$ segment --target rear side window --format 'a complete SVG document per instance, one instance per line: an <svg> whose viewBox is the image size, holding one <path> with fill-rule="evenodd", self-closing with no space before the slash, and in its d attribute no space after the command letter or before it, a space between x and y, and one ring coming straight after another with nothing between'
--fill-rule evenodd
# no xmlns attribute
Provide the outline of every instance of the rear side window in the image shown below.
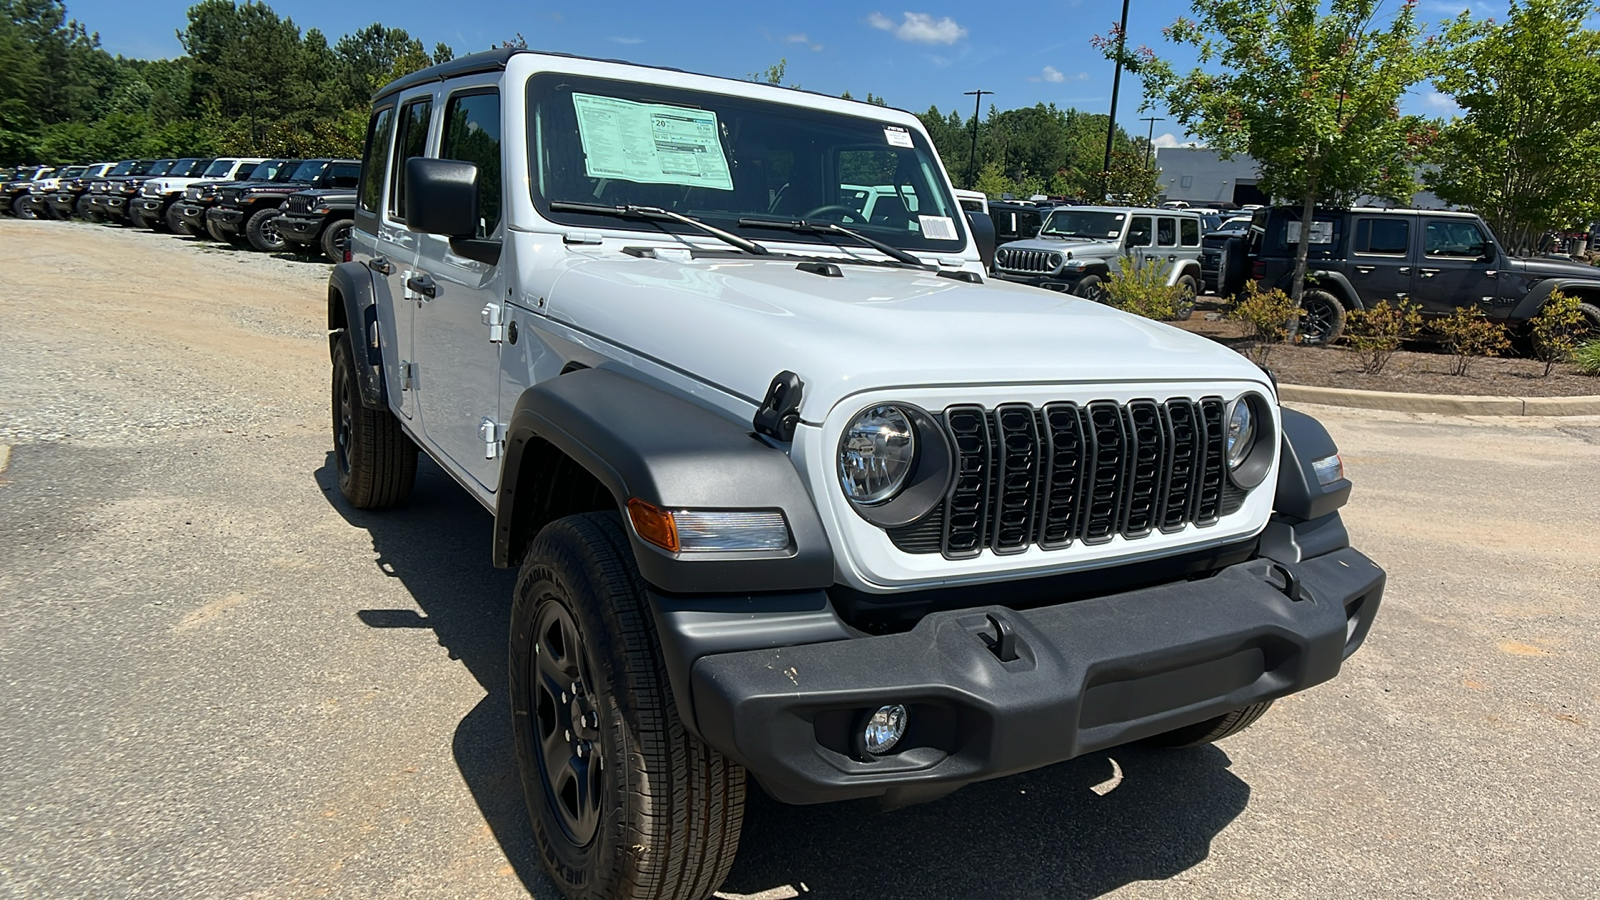
<svg viewBox="0 0 1600 900"><path fill-rule="evenodd" d="M1410 247L1409 220L1394 218L1361 219L1356 222L1352 250L1360 254L1406 256Z"/></svg>
<svg viewBox="0 0 1600 900"><path fill-rule="evenodd" d="M1182 246L1187 247L1199 246L1201 242L1201 221L1187 218L1179 220Z"/></svg>
<svg viewBox="0 0 1600 900"><path fill-rule="evenodd" d="M1159 246L1168 247L1177 245L1176 219L1163 217L1157 220L1157 241Z"/></svg>
<svg viewBox="0 0 1600 900"><path fill-rule="evenodd" d="M1042 217L1038 212L1027 211L1019 214L1019 234L1027 238L1034 238L1038 233L1042 223Z"/></svg>
<svg viewBox="0 0 1600 900"><path fill-rule="evenodd" d="M447 105L439 158L473 163L478 171L479 224L476 236L483 238L492 235L498 226L501 212L501 128L499 95L497 91L452 96Z"/></svg>
<svg viewBox="0 0 1600 900"><path fill-rule="evenodd" d="M385 107L376 113L370 123L361 171L361 181L358 192L360 208L368 212L376 212L379 206L382 190L383 173L387 170L394 120L394 107Z"/></svg>
<svg viewBox="0 0 1600 900"><path fill-rule="evenodd" d="M396 149L394 154L389 211L390 218L403 221L405 196L405 164L409 159L425 155L432 102L430 97L409 102L401 108L397 125Z"/></svg>

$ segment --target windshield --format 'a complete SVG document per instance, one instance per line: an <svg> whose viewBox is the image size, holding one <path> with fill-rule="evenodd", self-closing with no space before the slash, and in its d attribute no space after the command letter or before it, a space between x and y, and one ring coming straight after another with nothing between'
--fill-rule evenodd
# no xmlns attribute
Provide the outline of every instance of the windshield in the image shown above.
<svg viewBox="0 0 1600 900"><path fill-rule="evenodd" d="M797 220L839 224L897 248L953 252L965 246L959 210L949 192L935 154L920 132L878 120L743 98L633 83L551 74L531 78L528 86L531 193L542 216L565 225L688 233L694 229L665 219L619 218L572 210L551 211L550 202L650 207L684 215L750 239L773 241L773 231L739 223L740 218ZM786 234L783 240L850 244L830 234Z"/></svg>
<svg viewBox="0 0 1600 900"><path fill-rule="evenodd" d="M144 164L140 161L136 160L126 160L116 164L107 174L106 172L107 177L115 177L133 174L135 169Z"/></svg>
<svg viewBox="0 0 1600 900"><path fill-rule="evenodd" d="M1050 214L1040 229L1039 236L1075 237L1100 240L1117 238L1121 233L1127 214L1104 211L1089 211L1073 209L1057 209Z"/></svg>
<svg viewBox="0 0 1600 900"><path fill-rule="evenodd" d="M177 162L177 160L169 159L155 161L149 170L140 174L152 176L159 176L166 175Z"/></svg>
<svg viewBox="0 0 1600 900"><path fill-rule="evenodd" d="M65 178L71 178L79 176L86 172L87 167L81 166L69 166L61 172L60 177Z"/></svg>
<svg viewBox="0 0 1600 900"><path fill-rule="evenodd" d="M201 173L209 160L191 159L179 159L165 174L170 177L192 177Z"/></svg>
<svg viewBox="0 0 1600 900"><path fill-rule="evenodd" d="M299 165L288 180L296 182L314 182L318 179L329 164L329 160L308 160Z"/></svg>
<svg viewBox="0 0 1600 900"><path fill-rule="evenodd" d="M202 177L213 178L225 178L231 171L236 161L229 159L216 159L204 171Z"/></svg>

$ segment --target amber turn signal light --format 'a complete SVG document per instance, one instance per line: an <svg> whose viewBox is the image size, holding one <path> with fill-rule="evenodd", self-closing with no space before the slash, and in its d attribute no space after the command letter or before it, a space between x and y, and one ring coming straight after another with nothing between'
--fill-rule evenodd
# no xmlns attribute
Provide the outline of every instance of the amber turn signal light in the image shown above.
<svg viewBox="0 0 1600 900"><path fill-rule="evenodd" d="M631 498L627 504L630 518L638 535L645 541L675 553L680 549L676 524L673 515L670 511L660 509L638 498Z"/></svg>

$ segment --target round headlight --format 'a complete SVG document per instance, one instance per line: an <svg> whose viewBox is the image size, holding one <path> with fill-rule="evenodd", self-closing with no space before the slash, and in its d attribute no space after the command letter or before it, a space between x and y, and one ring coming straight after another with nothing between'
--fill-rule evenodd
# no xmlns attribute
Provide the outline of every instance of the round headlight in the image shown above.
<svg viewBox="0 0 1600 900"><path fill-rule="evenodd" d="M1049 264L1052 268L1059 267L1063 261L1062 255L1058 253L1052 253L1049 258Z"/></svg>
<svg viewBox="0 0 1600 900"><path fill-rule="evenodd" d="M882 405L869 408L858 414L845 430L839 449L839 469L841 484L846 496L857 503L870 505L887 501L900 491L912 470L916 452L915 431L909 416L897 406Z"/></svg>
<svg viewBox="0 0 1600 900"><path fill-rule="evenodd" d="M1231 404L1226 425L1226 455L1229 468L1236 469L1244 461L1255 442L1255 420L1252 405L1247 398L1241 397Z"/></svg>

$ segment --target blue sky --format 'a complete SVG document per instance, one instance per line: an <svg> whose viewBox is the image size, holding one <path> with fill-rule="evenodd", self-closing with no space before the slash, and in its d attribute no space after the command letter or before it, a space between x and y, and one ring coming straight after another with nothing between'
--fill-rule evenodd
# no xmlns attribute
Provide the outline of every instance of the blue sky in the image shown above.
<svg viewBox="0 0 1600 900"><path fill-rule="evenodd" d="M383 3L274 0L269 5L304 29L316 26L333 39L376 21L406 30L430 46L442 40L459 54L485 49L520 32L530 47L676 67L720 76L745 77L786 57L788 82L825 93L879 94L894 106L920 112L932 105L970 115L973 101L962 92L979 88L996 92L983 100L1004 109L1044 102L1101 113L1109 106L1113 68L1088 43L1093 35L1108 33L1121 11L1115 0L1013 0L1003 4L856 0L813 0L807 3L730 2L705 0L687 3L649 2L572 3L561 0L389 0ZM182 53L176 34L187 22L185 0L67 0L68 14L99 34L107 51L134 57L159 58ZM1132 0L1128 39L1184 62L1162 39L1161 29L1189 9L1187 0ZM1422 19L1435 23L1472 6L1479 15L1503 14L1503 8L1465 0L1422 0ZM1148 131L1138 112L1141 97L1137 79L1123 79L1118 121L1133 134ZM1408 102L1409 111L1435 115L1450 108L1425 89ZM1178 142L1183 136L1171 121L1156 123L1157 145Z"/></svg>

